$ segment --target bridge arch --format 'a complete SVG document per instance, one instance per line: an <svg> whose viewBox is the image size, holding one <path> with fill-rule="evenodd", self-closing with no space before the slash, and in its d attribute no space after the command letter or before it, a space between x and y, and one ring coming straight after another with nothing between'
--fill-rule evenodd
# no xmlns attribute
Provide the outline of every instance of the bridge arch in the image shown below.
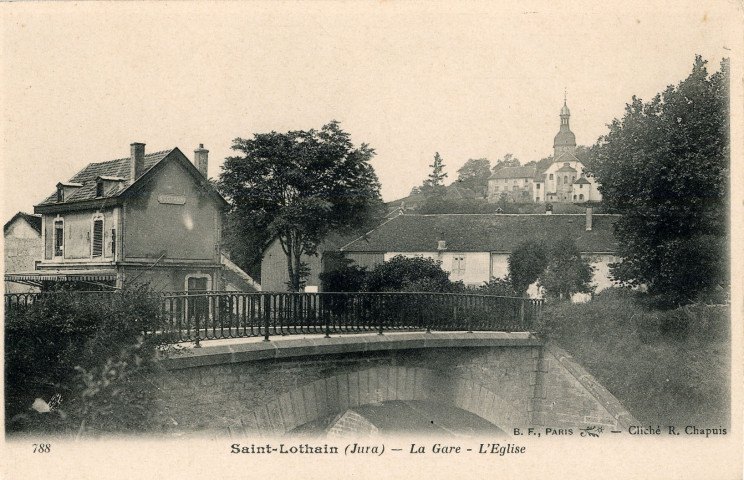
<svg viewBox="0 0 744 480"><path fill-rule="evenodd" d="M455 377L433 369L402 366L375 366L370 368L342 373L308 383L283 393L251 411L241 419L241 427L247 432L268 436L282 435L304 424L360 406L394 400L419 400L451 405L476 415L501 428L518 426L525 423L526 417L499 395L480 384L467 378Z"/></svg>

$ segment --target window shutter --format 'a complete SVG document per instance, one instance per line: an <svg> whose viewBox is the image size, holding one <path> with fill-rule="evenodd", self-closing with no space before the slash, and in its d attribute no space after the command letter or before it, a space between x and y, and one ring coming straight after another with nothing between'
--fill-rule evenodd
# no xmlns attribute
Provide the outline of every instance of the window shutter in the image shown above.
<svg viewBox="0 0 744 480"><path fill-rule="evenodd" d="M97 257L102 255L103 247L103 220L95 220L93 224L93 237L92 256Z"/></svg>

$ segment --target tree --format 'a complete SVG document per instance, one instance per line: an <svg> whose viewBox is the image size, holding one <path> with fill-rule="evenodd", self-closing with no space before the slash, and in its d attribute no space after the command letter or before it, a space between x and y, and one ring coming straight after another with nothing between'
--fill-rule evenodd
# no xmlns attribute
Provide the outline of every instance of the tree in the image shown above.
<svg viewBox="0 0 744 480"><path fill-rule="evenodd" d="M524 295L531 284L537 281L540 276L547 268L549 259L547 249L539 242L528 240L519 245L510 255L508 259L509 277L515 291L519 296Z"/></svg>
<svg viewBox="0 0 744 480"><path fill-rule="evenodd" d="M727 284L727 183L730 159L728 114L729 90L729 60L724 58L719 72L709 76L702 58L697 55L691 74L677 85L671 85L647 103L634 96L626 108L622 120L614 119L607 134L601 137L593 148L593 158L586 167L601 185L600 190L607 206L624 215L615 224L621 262L613 266L611 272L616 279L632 285L647 284L650 293L660 294L673 304L686 303Z"/></svg>
<svg viewBox="0 0 744 480"><path fill-rule="evenodd" d="M586 260L581 257L579 249L572 240L562 237L550 250L550 257L547 267L540 277L539 286L544 288L547 296L557 298L570 300L574 293L590 293L594 290L591 284L593 269Z"/></svg>
<svg viewBox="0 0 744 480"><path fill-rule="evenodd" d="M443 180L447 177L447 173L442 171L445 166L441 157L436 151L433 164L429 165L432 169L432 173L429 175L427 180L425 180L421 189L422 193L430 195L442 195L444 189Z"/></svg>
<svg viewBox="0 0 744 480"><path fill-rule="evenodd" d="M461 168L457 170L458 176L457 181L464 187L472 190L477 193L483 194L488 185L488 179L491 173L490 165L490 161L484 157L479 159L469 159Z"/></svg>
<svg viewBox="0 0 744 480"><path fill-rule="evenodd" d="M520 161L510 153L507 153L503 158L498 160L492 169L494 173L495 172L503 168L508 167L516 167L520 166Z"/></svg>
<svg viewBox="0 0 744 480"><path fill-rule="evenodd" d="M258 227L265 229L269 238L277 238L286 256L290 291L300 291L308 269L302 259L302 255L316 255L319 243L332 231L349 231L369 226L383 209L380 193L380 184L369 162L375 153L366 143L354 148L349 134L340 129L339 122L333 121L318 130L257 134L251 139L235 138L232 147L239 155L227 158L222 168L220 187L223 194L229 200L232 214L245 222L244 229Z"/></svg>

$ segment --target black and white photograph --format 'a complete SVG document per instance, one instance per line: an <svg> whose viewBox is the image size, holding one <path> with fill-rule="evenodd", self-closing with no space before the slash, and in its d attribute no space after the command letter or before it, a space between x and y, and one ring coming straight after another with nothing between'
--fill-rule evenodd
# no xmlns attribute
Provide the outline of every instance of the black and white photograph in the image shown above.
<svg viewBox="0 0 744 480"><path fill-rule="evenodd" d="M740 1L582 2L261 1L249 2L10 2L0 5L2 142L4 447L3 478L402 478L741 478L742 472L742 161L744 6Z"/></svg>

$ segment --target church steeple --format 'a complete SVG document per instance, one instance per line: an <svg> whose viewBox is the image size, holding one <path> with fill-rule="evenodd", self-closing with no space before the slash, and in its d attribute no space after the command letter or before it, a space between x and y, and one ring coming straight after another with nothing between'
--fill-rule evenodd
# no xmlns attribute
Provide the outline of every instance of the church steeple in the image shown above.
<svg viewBox="0 0 744 480"><path fill-rule="evenodd" d="M566 94L564 91L564 104L560 111L560 119L561 119L559 132L554 139L554 159L558 159L563 153L574 153L576 146L575 135L571 132L569 124L570 112L567 106L566 99Z"/></svg>

